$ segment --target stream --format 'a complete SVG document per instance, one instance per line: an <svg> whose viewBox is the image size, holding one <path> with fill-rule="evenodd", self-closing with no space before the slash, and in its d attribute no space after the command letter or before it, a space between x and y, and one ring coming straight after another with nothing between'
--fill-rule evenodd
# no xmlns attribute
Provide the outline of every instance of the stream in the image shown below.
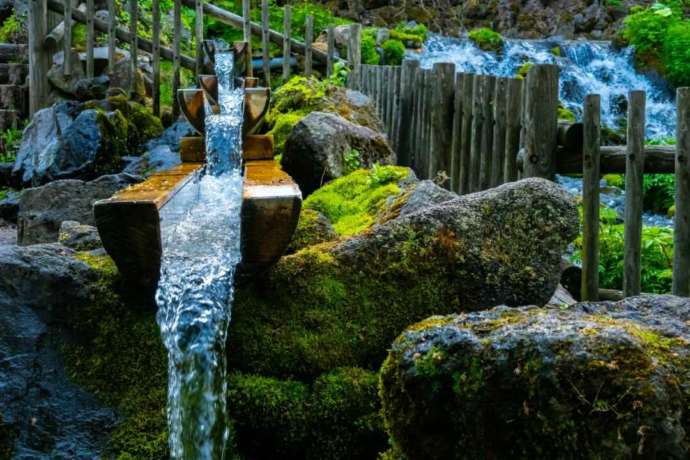
<svg viewBox="0 0 690 460"><path fill-rule="evenodd" d="M219 96L220 114L206 116L206 136L207 166L192 183L184 187L163 209L161 215L161 228L163 251L161 274L156 300L159 308L157 318L169 360L168 415L170 455L173 459L219 460L223 458L229 436L226 400L226 358L225 347L230 320L235 270L241 258L240 238L243 180L241 172L241 149L244 91L233 87L233 53L221 52L216 55L216 71L219 78Z"/></svg>

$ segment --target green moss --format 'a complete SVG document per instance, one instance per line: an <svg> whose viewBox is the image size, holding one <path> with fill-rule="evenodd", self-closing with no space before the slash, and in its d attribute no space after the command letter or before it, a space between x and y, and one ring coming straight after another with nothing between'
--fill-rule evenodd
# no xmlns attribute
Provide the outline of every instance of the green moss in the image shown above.
<svg viewBox="0 0 690 460"><path fill-rule="evenodd" d="M558 119L561 120L572 122L576 122L577 120L575 114L561 103L558 108Z"/></svg>
<svg viewBox="0 0 690 460"><path fill-rule="evenodd" d="M380 57L377 50L376 37L378 30L377 28L370 27L363 30L361 41L361 56L363 64L374 65L378 65L380 62Z"/></svg>
<svg viewBox="0 0 690 460"><path fill-rule="evenodd" d="M299 221L288 250L288 253L293 253L310 246L334 240L337 236L327 218L320 213L311 209L303 209L300 214Z"/></svg>
<svg viewBox="0 0 690 460"><path fill-rule="evenodd" d="M615 187L623 189L625 188L625 176L622 174L607 174L603 176L603 178L609 186Z"/></svg>
<svg viewBox="0 0 690 460"><path fill-rule="evenodd" d="M309 78L298 76L292 78L281 87L273 94L271 108L267 116L267 121L273 125L278 115L299 111L304 112L305 115L310 111L322 109L322 104L323 100L326 95L326 88L322 82L315 78Z"/></svg>
<svg viewBox="0 0 690 460"><path fill-rule="evenodd" d="M421 47L426 40L428 35L428 28L423 24L418 24L414 26L410 26L403 22L398 24L397 26L389 31L391 40L392 39L403 41L407 46L411 46L417 48Z"/></svg>
<svg viewBox="0 0 690 460"><path fill-rule="evenodd" d="M127 141L128 135L128 124L121 112L117 111L107 113L101 110L97 110L96 121L106 141L101 143L101 153L98 157L98 161L95 166L97 175L110 174L119 170L122 156L127 155L128 151Z"/></svg>
<svg viewBox="0 0 690 460"><path fill-rule="evenodd" d="M127 144L131 154L140 152L146 141L159 136L163 134L163 126L160 119L154 116L148 108L141 104L128 100L124 95L108 97L108 104L112 110L116 110L121 112L127 122Z"/></svg>
<svg viewBox="0 0 690 460"><path fill-rule="evenodd" d="M518 68L516 78L520 79L524 79L526 78L529 71L534 64L535 63L529 62L525 62Z"/></svg>
<svg viewBox="0 0 690 460"><path fill-rule="evenodd" d="M398 182L405 178L409 173L406 168L390 166L384 166L368 170L359 170L347 176L334 180L311 195L304 202L305 207L322 213L331 221L336 232L341 235L346 236L352 235L365 230L373 224L377 215L381 212L388 199L397 195L401 192Z"/></svg>
<svg viewBox="0 0 690 460"><path fill-rule="evenodd" d="M502 50L504 42L503 37L498 33L488 28L478 28L469 32L468 37L471 40L481 49L485 51L492 51L496 52Z"/></svg>
<svg viewBox="0 0 690 460"><path fill-rule="evenodd" d="M561 57L562 55L561 48L560 46L556 46L550 49L551 54L557 57Z"/></svg>
<svg viewBox="0 0 690 460"><path fill-rule="evenodd" d="M98 276L95 286L96 292L92 306L75 306L66 313L66 322L80 341L67 343L64 347L66 367L69 375L75 382L84 386L107 404L117 408L123 419L114 430L106 452L108 456L124 458L168 459L167 428L165 412L167 388L167 356L161 342L159 329L155 321L154 312L149 309L125 305L118 293L123 289L116 267L110 258L89 253L79 253L76 257L93 267Z"/></svg>
<svg viewBox="0 0 690 460"><path fill-rule="evenodd" d="M382 45L383 52L386 65L400 65L402 62L405 55L405 45L399 40L394 39L390 39L385 41Z"/></svg>
<svg viewBox="0 0 690 460"><path fill-rule="evenodd" d="M275 113L272 118L272 127L268 134L272 135L274 139L275 153L280 156L284 151L285 143L293 129L307 114L303 111L294 111L296 112L282 113Z"/></svg>

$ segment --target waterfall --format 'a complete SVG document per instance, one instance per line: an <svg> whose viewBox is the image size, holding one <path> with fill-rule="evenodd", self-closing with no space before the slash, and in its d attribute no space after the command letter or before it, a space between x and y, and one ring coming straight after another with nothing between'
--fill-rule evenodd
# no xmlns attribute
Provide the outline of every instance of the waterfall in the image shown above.
<svg viewBox="0 0 690 460"><path fill-rule="evenodd" d="M618 127L621 119L625 114L625 99L630 90L645 90L647 94L647 135L651 140L675 137L676 110L672 92L663 82L638 73L634 66L632 48L618 50L605 42L506 40L503 51L499 54L481 51L470 40L450 38L434 35L427 41L419 58L423 68L430 68L436 62L455 62L458 71L507 77L514 77L521 66L527 62L555 64L560 67L560 100L580 118L585 95L593 93L600 94L602 99L602 122L612 128ZM559 48L561 56L556 56L552 50L555 46Z"/></svg>
<svg viewBox="0 0 690 460"><path fill-rule="evenodd" d="M169 360L168 415L170 454L173 459L215 460L224 458L229 433L226 403L226 361L225 346L231 314L235 269L241 258L240 237L243 180L241 172L244 90L234 88L233 53L221 52L216 55L216 71L219 77L219 113L206 117L206 138L207 166L192 182L177 193L161 212L162 259L160 280L156 297L158 308L157 318Z"/></svg>

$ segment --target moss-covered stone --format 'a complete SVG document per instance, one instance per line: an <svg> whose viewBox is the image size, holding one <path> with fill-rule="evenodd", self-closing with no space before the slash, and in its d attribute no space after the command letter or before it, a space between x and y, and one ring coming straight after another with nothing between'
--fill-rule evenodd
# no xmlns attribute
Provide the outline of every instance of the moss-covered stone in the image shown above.
<svg viewBox="0 0 690 460"><path fill-rule="evenodd" d="M690 444L685 435L688 428L688 376L690 372L690 353L687 320L690 315L690 303L685 298L631 298L618 304L582 304L565 310L561 308L511 310L503 307L484 312L444 317L434 317L411 327L397 339L381 371L381 394L386 425L395 445L408 459L543 458L558 452L559 458L684 458Z"/></svg>
<svg viewBox="0 0 690 460"><path fill-rule="evenodd" d="M131 154L141 153L144 145L148 140L161 136L164 129L161 120L152 114L150 110L142 104L129 100L125 96L119 95L108 98L107 102L111 109L119 111L123 114L128 123L127 138L127 143Z"/></svg>
<svg viewBox="0 0 690 460"><path fill-rule="evenodd" d="M325 242L331 241L338 238L329 220L324 215L317 211L305 208L301 212L298 224L287 252L294 253L304 248Z"/></svg>
<svg viewBox="0 0 690 460"><path fill-rule="evenodd" d="M503 49L504 42L503 38L499 33L487 28L478 28L469 32L468 37L471 40L481 49L485 51L490 51L497 52Z"/></svg>

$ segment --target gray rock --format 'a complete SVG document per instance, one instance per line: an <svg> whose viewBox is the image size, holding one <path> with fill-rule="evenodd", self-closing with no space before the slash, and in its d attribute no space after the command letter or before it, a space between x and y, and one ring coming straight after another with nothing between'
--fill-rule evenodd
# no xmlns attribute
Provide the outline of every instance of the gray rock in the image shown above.
<svg viewBox="0 0 690 460"><path fill-rule="evenodd" d="M410 193L405 203L400 209L400 216L409 215L427 209L431 206L448 202L459 197L458 195L439 186L432 181L428 180L424 180L419 182Z"/></svg>
<svg viewBox="0 0 690 460"><path fill-rule="evenodd" d="M90 251L101 248L102 244L96 227L79 223L75 221L63 221L60 227L58 240L60 244L76 251Z"/></svg>
<svg viewBox="0 0 690 460"><path fill-rule="evenodd" d="M72 251L59 245L39 245L30 247L0 246L0 383L0 429L8 429L12 434L10 439L3 439L13 451L12 459L84 459L99 458L117 420L113 410L102 405L95 396L74 384L65 372L61 350L65 340L70 340L69 333L59 325L67 308L76 308L89 302L94 293L89 288L98 278L90 267L72 257Z"/></svg>
<svg viewBox="0 0 690 460"><path fill-rule="evenodd" d="M346 156L354 150L358 150L362 167L370 167L377 163L382 164L394 164L396 160L395 154L390 147L384 135L371 129L352 123L335 114L323 112L312 112L297 124L287 139L281 165L298 183L304 195L308 195L325 183L347 173Z"/></svg>
<svg viewBox="0 0 690 460"><path fill-rule="evenodd" d="M63 180L53 182L41 187L24 190L20 199L18 221L18 241L20 245L25 245L54 242L58 240L60 227L63 221L76 221L83 224L95 225L92 208L95 201L108 198L116 192L130 185L140 182L142 178L126 174L120 174L101 177L90 182L85 182L77 180Z"/></svg>
<svg viewBox="0 0 690 460"><path fill-rule="evenodd" d="M150 140L146 146L148 150L152 150L156 147L163 145L170 147L170 150L174 152L179 152L180 142L183 137L194 136L196 132L192 126L185 120L178 120L165 130L163 134L158 138Z"/></svg>
<svg viewBox="0 0 690 460"><path fill-rule="evenodd" d="M54 180L71 178L90 179L102 174L112 173L119 169L121 156L127 149L127 136L126 120L115 112L101 113L95 110L85 110L80 112L82 105L70 102L57 104L37 112L24 132L13 170L13 174L20 177L23 184L38 185Z"/></svg>
<svg viewBox="0 0 690 460"><path fill-rule="evenodd" d="M687 375L690 370L690 300L669 296L646 296L627 299L619 303L577 304L569 308L555 307L545 308L527 307L516 309L501 307L482 312L431 318L411 327L396 340L381 372L383 411L393 442L407 459L461 459L470 451L478 457L530 459L541 457L544 452L558 452L560 458L632 458L687 459L690 424L688 416L690 397Z"/></svg>
<svg viewBox="0 0 690 460"><path fill-rule="evenodd" d="M17 220L19 205L19 200L20 194L16 192L9 192L5 198L0 201L0 220L4 220L8 222L16 224Z"/></svg>
<svg viewBox="0 0 690 460"><path fill-rule="evenodd" d="M73 93L77 100L85 101L105 98L110 85L110 79L106 74L92 78L83 78L76 82L73 88Z"/></svg>
<svg viewBox="0 0 690 460"><path fill-rule="evenodd" d="M128 163L123 171L125 173L147 177L156 172L167 170L181 163L179 152L173 152L169 146L165 145L160 145L138 157L130 156L122 158Z"/></svg>

